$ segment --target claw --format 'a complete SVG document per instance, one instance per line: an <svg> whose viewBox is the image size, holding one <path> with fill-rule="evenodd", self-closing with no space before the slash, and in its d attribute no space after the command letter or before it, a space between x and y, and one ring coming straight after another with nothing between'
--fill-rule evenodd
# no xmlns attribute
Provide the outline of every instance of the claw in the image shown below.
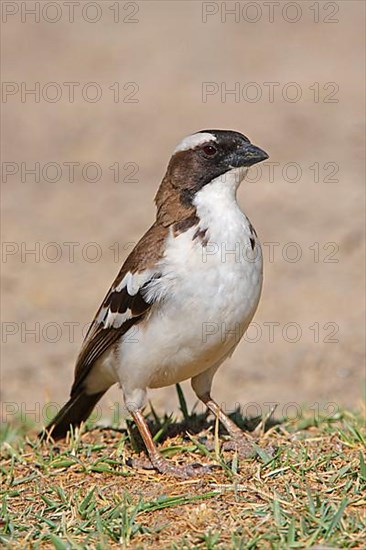
<svg viewBox="0 0 366 550"><path fill-rule="evenodd" d="M233 450L237 452L240 458L244 459L253 458L256 456L256 451L253 445L250 444L247 439L243 438L234 438L224 442L222 446L223 450Z"/></svg>
<svg viewBox="0 0 366 550"><path fill-rule="evenodd" d="M130 459L127 461L127 465L135 468L150 470L156 469L160 474L169 475L178 479L188 479L194 477L198 477L212 472L216 465L203 465L198 463L194 463L186 465L174 465L162 457L153 460L153 462L147 459Z"/></svg>

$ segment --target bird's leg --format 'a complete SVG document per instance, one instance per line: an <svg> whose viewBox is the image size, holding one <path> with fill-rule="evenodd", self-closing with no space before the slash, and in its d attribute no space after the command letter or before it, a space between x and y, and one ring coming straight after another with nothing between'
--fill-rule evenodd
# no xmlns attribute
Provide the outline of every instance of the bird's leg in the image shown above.
<svg viewBox="0 0 366 550"><path fill-rule="evenodd" d="M223 411L220 407L211 397L209 392L202 395L197 395L200 399L225 427L232 439L224 443L223 448L226 450L236 450L241 458L249 458L255 456L255 451L253 445L254 439L247 433L241 430Z"/></svg>
<svg viewBox="0 0 366 550"><path fill-rule="evenodd" d="M229 418L215 401L211 397L212 380L217 370L221 363L221 361L209 369L192 378L191 383L193 389L197 396L218 419L226 429L231 437L231 440L224 442L223 449L236 450L242 458L254 457L255 453L253 445L253 437L243 431Z"/></svg>
<svg viewBox="0 0 366 550"><path fill-rule="evenodd" d="M198 476L210 472L210 467L198 464L190 464L185 466L175 465L163 457L163 456L158 450L154 442L146 421L140 410L135 410L130 412L138 428L147 450L152 466L159 472L163 474L167 474L177 478L186 479L193 476Z"/></svg>

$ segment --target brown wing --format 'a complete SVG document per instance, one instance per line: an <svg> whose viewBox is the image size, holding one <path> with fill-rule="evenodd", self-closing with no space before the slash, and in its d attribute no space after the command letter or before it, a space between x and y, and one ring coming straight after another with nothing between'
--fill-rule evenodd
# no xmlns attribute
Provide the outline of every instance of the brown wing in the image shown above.
<svg viewBox="0 0 366 550"><path fill-rule="evenodd" d="M72 396L81 386L90 372L95 362L118 340L134 325L140 323L147 315L154 302L151 298L146 299L146 292L151 282L161 276L155 265L163 255L164 243L168 230L160 225L154 224L138 243L126 260L101 305L84 340L75 368L75 378L71 392Z"/></svg>

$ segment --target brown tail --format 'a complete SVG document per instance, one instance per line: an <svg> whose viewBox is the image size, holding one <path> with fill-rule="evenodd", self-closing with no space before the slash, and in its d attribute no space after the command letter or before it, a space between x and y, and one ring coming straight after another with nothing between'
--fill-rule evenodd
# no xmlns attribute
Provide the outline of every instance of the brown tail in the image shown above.
<svg viewBox="0 0 366 550"><path fill-rule="evenodd" d="M88 418L97 403L105 392L104 391L93 395L88 395L82 390L71 397L69 400L53 419L39 435L43 439L49 432L54 441L65 437L71 426L76 427Z"/></svg>

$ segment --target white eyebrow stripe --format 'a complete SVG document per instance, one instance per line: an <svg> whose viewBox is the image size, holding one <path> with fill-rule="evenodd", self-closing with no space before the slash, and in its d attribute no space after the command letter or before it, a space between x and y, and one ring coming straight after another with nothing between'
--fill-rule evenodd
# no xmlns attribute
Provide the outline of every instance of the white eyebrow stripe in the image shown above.
<svg viewBox="0 0 366 550"><path fill-rule="evenodd" d="M195 148L196 147L204 143L217 140L216 136L212 134L208 133L196 133L186 137L178 144L173 153L173 154Z"/></svg>

